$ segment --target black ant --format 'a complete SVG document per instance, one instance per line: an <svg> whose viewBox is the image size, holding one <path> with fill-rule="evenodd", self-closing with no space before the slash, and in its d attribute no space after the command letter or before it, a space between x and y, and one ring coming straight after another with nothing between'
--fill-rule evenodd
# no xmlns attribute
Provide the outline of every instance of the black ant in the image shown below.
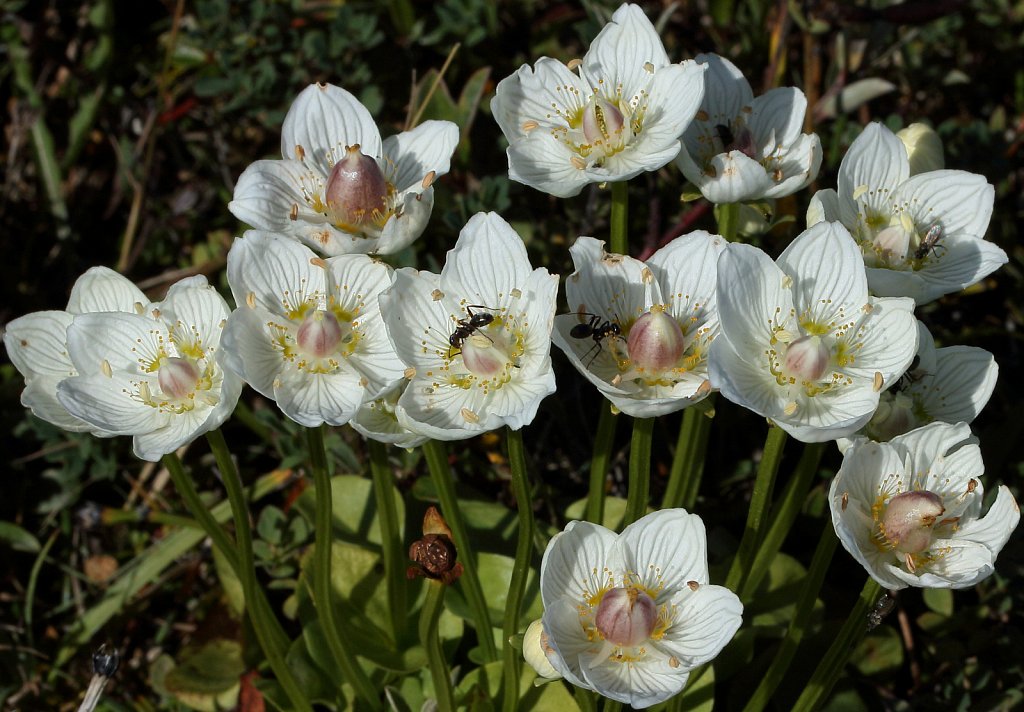
<svg viewBox="0 0 1024 712"><path fill-rule="evenodd" d="M938 243L942 235L942 230L941 225L935 223L927 232L921 240L919 245L914 254L914 257L919 260L924 259L930 253L934 251L939 247Z"/></svg>
<svg viewBox="0 0 1024 712"><path fill-rule="evenodd" d="M928 374L924 373L916 373L920 366L920 357L915 355L909 367L898 380L895 387L895 391L899 392L903 392L912 384L921 380Z"/></svg>
<svg viewBox="0 0 1024 712"><path fill-rule="evenodd" d="M734 143L735 137L730 127L726 124L716 124L714 128L724 147L727 147Z"/></svg>
<svg viewBox="0 0 1024 712"><path fill-rule="evenodd" d="M571 338L580 339L591 338L598 351L590 360L596 357L600 351L602 340L610 336L618 338L621 334L621 329L618 324L607 319L603 320L600 315L580 312L579 316L590 316L587 322L578 324L572 327L570 334Z"/></svg>
<svg viewBox="0 0 1024 712"><path fill-rule="evenodd" d="M478 305L468 305L466 308L468 316L456 321L456 327L448 339L450 346L454 349L461 351L465 340L471 336L478 330L492 323L495 317L493 314L485 312L481 313L474 313L472 308L483 309L489 309L489 307Z"/></svg>

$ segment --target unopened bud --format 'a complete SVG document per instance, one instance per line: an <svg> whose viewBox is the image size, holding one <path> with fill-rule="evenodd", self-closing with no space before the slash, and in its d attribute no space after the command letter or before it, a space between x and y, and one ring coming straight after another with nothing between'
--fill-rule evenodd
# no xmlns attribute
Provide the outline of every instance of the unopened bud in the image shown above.
<svg viewBox="0 0 1024 712"><path fill-rule="evenodd" d="M598 606L594 621L597 629L605 639L617 645L627 647L639 645L648 640L658 619L657 608L652 598L645 592L636 588L613 588L605 593Z"/></svg>
<svg viewBox="0 0 1024 712"><path fill-rule="evenodd" d="M801 381L814 382L819 381L828 369L831 359L831 351L819 336L802 336L787 346L784 362L784 370L786 374L794 377Z"/></svg>
<svg viewBox="0 0 1024 712"><path fill-rule="evenodd" d="M540 677L548 679L556 679L563 676L552 666L547 656L549 651L554 652L548 641L548 637L543 628L541 618L532 622L525 632L523 643L523 654L526 661L537 673Z"/></svg>
<svg viewBox="0 0 1024 712"><path fill-rule="evenodd" d="M926 550L930 547L932 539L932 528L945 511L942 500L938 495L926 490L903 492L895 496L887 503L880 527L886 539L898 552L913 554Z"/></svg>
<svg viewBox="0 0 1024 712"><path fill-rule="evenodd" d="M640 317L629 330L627 345L629 357L636 368L648 371L657 372L674 367L683 355L686 346L685 338L677 321L660 309L653 309Z"/></svg>
<svg viewBox="0 0 1024 712"><path fill-rule="evenodd" d="M357 145L347 147L345 156L333 166L327 181L325 193L326 204L339 220L356 225L359 225L385 213L388 193L388 185L381 170L374 159L362 153Z"/></svg>
<svg viewBox="0 0 1024 712"><path fill-rule="evenodd" d="M299 346L307 353L318 358L322 358L336 352L338 346L344 335L342 326L331 312L316 310L307 316L297 330L296 339Z"/></svg>
<svg viewBox="0 0 1024 712"><path fill-rule="evenodd" d="M625 123L623 114L614 104L596 95L590 100L584 110L582 120L584 134L588 142L593 144L610 142L617 143Z"/></svg>
<svg viewBox="0 0 1024 712"><path fill-rule="evenodd" d="M925 172L939 170L944 167L944 152L942 142L935 130L923 123L914 123L896 133L898 137L902 141L907 151L910 163L910 175L916 175Z"/></svg>

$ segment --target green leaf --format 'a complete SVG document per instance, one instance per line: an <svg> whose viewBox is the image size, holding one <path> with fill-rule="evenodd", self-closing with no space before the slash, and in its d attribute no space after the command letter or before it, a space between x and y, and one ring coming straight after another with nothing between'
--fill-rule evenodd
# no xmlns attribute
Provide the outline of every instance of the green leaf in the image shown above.
<svg viewBox="0 0 1024 712"><path fill-rule="evenodd" d="M356 543L363 544L367 542L380 546L382 541L371 480L353 475L339 475L332 478L332 525L337 538ZM311 522L314 518L315 488L308 488L298 499L295 506ZM404 539L405 508L403 499L398 491L393 490L399 526L399 537Z"/></svg>
<svg viewBox="0 0 1024 712"><path fill-rule="evenodd" d="M163 691L189 707L202 712L212 712L236 707L240 685L239 679L246 669L241 654L241 645L236 641L217 638L198 648L186 648L181 654L177 664L167 658L158 659L151 670L151 677L155 688Z"/></svg>
<svg viewBox="0 0 1024 712"><path fill-rule="evenodd" d="M924 602L930 610L945 617L951 617L954 611L954 596L950 589L926 588L921 592Z"/></svg>
<svg viewBox="0 0 1024 712"><path fill-rule="evenodd" d="M497 625L503 619L514 559L503 555L482 552L477 555L477 569L492 621ZM539 583L536 569L531 568L527 580L521 611L520 626L522 631L532 621L540 617L544 613L539 594ZM464 597L448 595L446 599L446 608L467 621L473 619L472 613L465 601Z"/></svg>
<svg viewBox="0 0 1024 712"><path fill-rule="evenodd" d="M677 708L693 712L710 712L714 709L715 687L715 671L713 666L706 665L692 672L685 688L681 695L681 703Z"/></svg>
<svg viewBox="0 0 1024 712"><path fill-rule="evenodd" d="M864 675L873 675L884 671L895 670L901 667L903 663L903 646L901 638L894 628L890 626L880 626L863 640L849 658Z"/></svg>
<svg viewBox="0 0 1024 712"><path fill-rule="evenodd" d="M245 613L245 598L241 582L239 578L223 556L217 547L212 547L213 559L218 578L225 593L230 609L239 619Z"/></svg>
<svg viewBox="0 0 1024 712"><path fill-rule="evenodd" d="M624 498L608 496L605 501L605 507L602 525L609 529L616 530L620 527L625 514L626 502ZM564 510L566 518L572 520L581 520L585 519L587 499L586 498L575 501Z"/></svg>
<svg viewBox="0 0 1024 712"><path fill-rule="evenodd" d="M13 523L4 521L0 521L0 540L8 543L13 550L31 553L38 553L41 548L39 541L31 533L19 526Z"/></svg>

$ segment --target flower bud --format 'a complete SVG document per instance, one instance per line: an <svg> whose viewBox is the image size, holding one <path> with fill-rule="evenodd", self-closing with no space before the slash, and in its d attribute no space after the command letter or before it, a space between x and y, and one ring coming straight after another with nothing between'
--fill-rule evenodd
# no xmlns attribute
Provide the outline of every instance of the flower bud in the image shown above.
<svg viewBox="0 0 1024 712"><path fill-rule="evenodd" d="M480 378L492 378L502 373L509 362L509 357L503 348L504 340L498 333L493 337L479 333L474 333L464 340L461 349L464 364L469 371Z"/></svg>
<svg viewBox="0 0 1024 712"><path fill-rule="evenodd" d="M944 157L942 141L933 128L921 123L914 123L895 134L903 143L907 151L909 159L911 176L928 171L939 170L944 167Z"/></svg>
<svg viewBox="0 0 1024 712"><path fill-rule="evenodd" d="M831 351L819 335L800 337L787 346L783 367L785 373L796 378L801 381L816 382L820 380L827 370L831 361Z"/></svg>
<svg viewBox="0 0 1024 712"><path fill-rule="evenodd" d="M654 600L645 592L636 588L613 588L605 593L598 606L594 620L596 628L605 639L619 646L628 647L639 645L647 641L657 622L658 614Z"/></svg>
<svg viewBox="0 0 1024 712"><path fill-rule="evenodd" d="M629 356L636 369L657 372L672 368L678 363L684 352L686 344L685 338L677 321L659 308L655 308L641 316L629 330L627 345Z"/></svg>
<svg viewBox="0 0 1024 712"><path fill-rule="evenodd" d="M623 114L615 105L595 94L584 109L582 120L584 134L588 142L593 144L610 142L614 144L618 144L625 122Z"/></svg>
<svg viewBox="0 0 1024 712"><path fill-rule="evenodd" d="M526 661L540 677L547 679L557 679L563 676L552 666L546 654L549 650L553 651L548 641L548 637L543 628L541 618L532 622L525 632L523 643L523 654Z"/></svg>
<svg viewBox="0 0 1024 712"><path fill-rule="evenodd" d="M345 156L333 166L326 185L325 200L328 207L338 220L357 226L373 220L386 212L389 186L381 170L374 159L360 152L359 144L347 147Z"/></svg>
<svg viewBox="0 0 1024 712"><path fill-rule="evenodd" d="M913 554L927 550L931 544L933 526L945 511L942 500L938 495L926 490L904 492L895 496L888 501L880 525L881 530L887 541L899 552Z"/></svg>
<svg viewBox="0 0 1024 712"><path fill-rule="evenodd" d="M299 346L304 352L317 358L322 358L336 352L338 346L344 335L342 326L331 312L317 310L307 315L299 327L296 336L296 340Z"/></svg>
<svg viewBox="0 0 1024 712"><path fill-rule="evenodd" d="M201 374L197 366L190 360L177 357L171 357L163 360L160 365L158 372L158 382L163 393L172 398L181 399L186 397L195 390Z"/></svg>

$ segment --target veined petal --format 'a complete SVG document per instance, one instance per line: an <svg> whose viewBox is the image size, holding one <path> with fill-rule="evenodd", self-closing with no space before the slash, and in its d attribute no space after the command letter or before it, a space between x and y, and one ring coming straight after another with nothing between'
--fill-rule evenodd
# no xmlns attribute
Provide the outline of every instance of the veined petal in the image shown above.
<svg viewBox="0 0 1024 712"><path fill-rule="evenodd" d="M303 192L304 187L314 188L326 182L326 173L315 172L301 162L293 160L260 160L251 164L243 171L236 184L232 200L228 205L228 210L238 219L260 230L270 230L294 235L310 225L327 225L329 221L326 215L314 211L306 201Z"/></svg>
<svg viewBox="0 0 1024 712"><path fill-rule="evenodd" d="M750 245L731 243L722 253L718 262L718 274L717 299L722 332L741 343L746 340L755 339L766 344L773 336L773 326L796 326L791 323L793 308L793 291L783 286L790 281L786 274L761 250Z"/></svg>
<svg viewBox="0 0 1024 712"><path fill-rule="evenodd" d="M449 441L465 439L502 426L505 422L501 415L490 410L493 399L478 388L463 388L445 383L439 383L429 379L417 377L410 382L395 409L400 424L409 429L436 439Z"/></svg>
<svg viewBox="0 0 1024 712"><path fill-rule="evenodd" d="M508 308L511 315L519 314L519 325L525 328L524 358L520 370L523 376L531 378L541 373L550 371L550 337L553 327L557 297L559 277L548 273L546 269L538 268L532 272L519 296L514 293Z"/></svg>
<svg viewBox="0 0 1024 712"><path fill-rule="evenodd" d="M400 426L410 431L429 439L448 441L462 440L474 437L488 430L477 424L462 423L463 427L454 423L453 419L447 417L447 413L441 411L429 413L427 419L421 419L421 412L417 403L410 401L413 411L410 415L401 399L395 409L395 415ZM407 393L414 385L410 384L406 389Z"/></svg>
<svg viewBox="0 0 1024 712"><path fill-rule="evenodd" d="M988 402L998 379L998 366L992 354L983 349L969 346L952 346L937 350L935 372L921 381L920 396L923 408L931 418L949 423L962 422L971 423ZM910 389L914 392L916 384L911 384Z"/></svg>
<svg viewBox="0 0 1024 712"><path fill-rule="evenodd" d="M569 310L578 314L594 314L617 323L625 324L638 318L653 305L662 303L662 294L653 272L642 262L631 257L604 252L604 242L590 237L580 236L569 249L576 271L566 279L566 291ZM579 322L587 322L587 316L578 316Z"/></svg>
<svg viewBox="0 0 1024 712"><path fill-rule="evenodd" d="M913 298L917 304L925 304L941 296L967 287L978 282L1008 262L1008 257L1002 249L993 243L971 237L955 235L941 242L942 254L935 259L927 262L919 271L904 271L868 268L867 272L869 287L872 292L880 296L907 296Z"/></svg>
<svg viewBox="0 0 1024 712"><path fill-rule="evenodd" d="M137 313L150 301L129 279L106 267L98 266L89 269L77 279L72 289L67 311L72 314L92 312L120 311L128 313Z"/></svg>
<svg viewBox="0 0 1024 712"><path fill-rule="evenodd" d="M788 246L776 262L784 272L794 277L793 302L799 314L807 314L820 324L827 324L843 312L845 316L844 321L852 316L850 312L861 308L868 303L868 289L866 275L862 267L863 261L855 243L844 226L834 222L824 222L811 226Z"/></svg>
<svg viewBox="0 0 1024 712"><path fill-rule="evenodd" d="M545 551L540 568L540 589L545 608L564 596L579 601L587 594L594 594L607 584L606 570L618 570L623 564L615 544L618 537L606 527L583 521L572 521L552 539Z"/></svg>
<svg viewBox="0 0 1024 712"><path fill-rule="evenodd" d="M787 390L779 387L771 375L765 362L760 361L754 362L740 354L724 332L712 343L708 361L709 367L709 376L712 388L719 390L729 400L765 417L771 417L775 414L784 412L791 400Z"/></svg>
<svg viewBox="0 0 1024 712"><path fill-rule="evenodd" d="M644 161L651 167L644 170L654 170L666 164L674 158L680 147L680 138L701 106L705 88L704 78L705 67L693 61L687 61L663 67L656 72L650 85L647 107L643 121L643 127L635 142L629 145L629 149L613 157L644 156ZM617 164L609 162L609 168Z"/></svg>
<svg viewBox="0 0 1024 712"><path fill-rule="evenodd" d="M696 63L707 65L705 96L701 107L709 116L701 121L713 127L718 124L728 125L740 116L743 108L751 105L754 99L751 87L740 70L729 59L713 53L703 53L696 56Z"/></svg>
<svg viewBox="0 0 1024 712"><path fill-rule="evenodd" d="M67 332L68 353L77 370L84 374L95 374L103 368L104 361L114 371L137 373L157 359L160 353L160 340L166 333L163 325L146 316L117 312L78 314L69 326Z"/></svg>
<svg viewBox="0 0 1024 712"><path fill-rule="evenodd" d="M9 358L28 383L37 376L60 378L78 375L67 352L66 331L73 318L72 314L62 311L41 311L25 315L9 322L4 329L3 340Z"/></svg>
<svg viewBox="0 0 1024 712"><path fill-rule="evenodd" d="M302 91L290 107L282 126L281 152L285 159L300 158L295 146L301 146L306 158L316 166L324 176L328 175L334 163L345 154L346 147L358 144L365 156L380 157L382 146L379 132L369 112L352 94L342 88L329 84L312 84Z"/></svg>
<svg viewBox="0 0 1024 712"><path fill-rule="evenodd" d="M580 623L576 604L571 597L563 597L545 604L542 620L543 629L548 636L548 643L555 652L547 656L553 667L572 684L585 689L593 689L582 677L580 657L593 647L593 643L588 639Z"/></svg>
<svg viewBox="0 0 1024 712"><path fill-rule="evenodd" d="M961 235L981 238L987 231L993 208L994 198L994 187L988 183L984 176L957 170L935 170L909 177L894 193L893 200L897 205L905 205L919 231L923 233L936 224L941 225L944 236Z"/></svg>
<svg viewBox="0 0 1024 712"><path fill-rule="evenodd" d="M402 268L395 272L394 281L390 289L380 295L379 302L390 339L401 361L417 370L433 368L438 362L440 354L449 354L451 347L448 340L451 328L446 305L440 292L440 276L427 272L420 272L410 268Z"/></svg>
<svg viewBox="0 0 1024 712"><path fill-rule="evenodd" d="M350 252L357 253L386 255L397 253L414 242L422 233L428 223L434 202L434 192L432 187L420 192L408 192L401 198L395 212L388 220L379 238L366 238L346 241L341 244L351 248Z"/></svg>
<svg viewBox="0 0 1024 712"><path fill-rule="evenodd" d="M743 607L737 596L727 588L702 583L695 591L684 586L673 601L676 608L675 620L655 646L678 661L682 669L691 670L712 660L730 641L742 622Z"/></svg>
<svg viewBox="0 0 1024 712"><path fill-rule="evenodd" d="M666 596L687 587L689 580L705 585L708 581L708 572L705 529L701 518L682 509L667 509L655 512L627 526L619 537L626 569L635 572L644 586L650 589L664 591ZM656 602L662 603L660 595Z"/></svg>
<svg viewBox="0 0 1024 712"><path fill-rule="evenodd" d="M871 215L889 215L893 193L909 176L909 160L905 147L898 137L882 124L876 122L869 125L851 145L840 166L838 177L838 192L844 225L853 226L859 223L858 214L867 217L859 206L865 206Z"/></svg>
<svg viewBox="0 0 1024 712"><path fill-rule="evenodd" d="M838 195L834 189L824 189L816 192L812 197L807 211L806 220L808 227L812 226L823 221L838 221L841 214Z"/></svg>
<svg viewBox="0 0 1024 712"><path fill-rule="evenodd" d="M284 354L275 345L274 339L277 334L269 325L275 320L274 315L262 309L252 309L243 305L229 316L223 334L220 353L224 366L241 378L258 392L268 398L274 399L274 382L286 366Z"/></svg>
<svg viewBox="0 0 1024 712"><path fill-rule="evenodd" d="M661 287L662 297L669 305L668 313L678 319L693 319L695 324L717 327L717 262L728 243L720 236L710 234L704 231L694 231L673 240L653 254L646 262Z"/></svg>
<svg viewBox="0 0 1024 712"><path fill-rule="evenodd" d="M645 65L652 65L655 74L670 63L663 44L653 25L639 6L631 4L623 4L613 14L610 22L604 26L592 43L583 60L581 72L595 88L597 80L602 79L608 86L620 88L623 99L629 100L648 85L652 71Z"/></svg>
<svg viewBox="0 0 1024 712"><path fill-rule="evenodd" d="M778 146L788 147L793 144L801 137L807 103L803 92L794 87L778 87L771 90L753 100L750 104L751 110L747 125L753 134L757 145L773 149Z"/></svg>
<svg viewBox="0 0 1024 712"><path fill-rule="evenodd" d="M495 95L491 102L491 113L509 142L513 144L537 133L550 136L551 128L568 126L565 116L557 111L553 112L553 106L573 110L581 109L590 91L579 76L557 60L542 56L533 67L525 63L512 75L500 81L497 86Z"/></svg>
<svg viewBox="0 0 1024 712"><path fill-rule="evenodd" d="M58 384L67 376L59 377L48 375L38 375L26 382L26 386L22 392L20 401L22 405L30 409L33 415L69 432L92 432L101 437L106 434L99 428L69 413L63 405L58 401L56 393Z"/></svg>
<svg viewBox="0 0 1024 712"><path fill-rule="evenodd" d="M249 294L253 295L255 305L275 315L283 316L310 300L326 299L326 278L324 269L315 266L313 260L320 260L310 249L291 239L264 231L247 231L242 238L236 238L228 254L227 263L228 280L236 304L242 307L249 302Z"/></svg>
<svg viewBox="0 0 1024 712"><path fill-rule="evenodd" d="M794 140L785 153L777 157L772 174L775 185L766 191L763 197L772 198L780 198L791 194L803 188L818 175L823 157L820 140L817 134L806 134ZM776 171L781 171L782 179L778 181Z"/></svg>
<svg viewBox="0 0 1024 712"><path fill-rule="evenodd" d="M200 435L213 429L204 423L208 412L202 411L190 411L190 412L170 417L158 428L136 433L133 439L133 452L138 458L156 463L164 455L174 452Z"/></svg>
<svg viewBox="0 0 1024 712"><path fill-rule="evenodd" d="M98 428L108 435L128 435L151 431L163 426L172 417L168 414L144 404L132 396L133 388L126 375L116 374L112 378L102 374L95 374L64 379L57 385L57 399L70 413Z"/></svg>
<svg viewBox="0 0 1024 712"><path fill-rule="evenodd" d="M976 467L972 467L973 474L982 475L984 470L977 447L977 440L966 423L949 424L945 423L933 423L926 427L917 429L892 439L890 445L908 454L914 462L915 467L923 471L930 469L934 463L942 461L947 454L967 445L974 446ZM964 474L965 479L970 475Z"/></svg>
<svg viewBox="0 0 1024 712"><path fill-rule="evenodd" d="M1009 537L1019 524L1020 516L1020 509L1011 492L1004 484L998 487L997 498L984 517L971 521L959 529L955 534L955 538L975 542L988 548L994 559L1005 545Z"/></svg>
<svg viewBox="0 0 1024 712"><path fill-rule="evenodd" d="M853 352L852 362L841 369L844 374L859 378L866 382L872 381L875 373L881 373L885 385L894 382L910 365L918 349L918 331L913 311L914 303L909 299L894 298L884 299L871 299L871 311L863 337L850 335L849 342L860 347Z"/></svg>
<svg viewBox="0 0 1024 712"><path fill-rule="evenodd" d="M164 301L158 304L161 318L167 325L179 348L186 344L193 344L204 349L217 349L225 321L230 311L223 297L203 278L201 282L197 280L186 287L181 281L170 288Z"/></svg>
<svg viewBox="0 0 1024 712"><path fill-rule="evenodd" d="M688 670L672 668L667 659L663 661L644 660L642 664L626 665L614 662L608 662L589 666L584 662L581 668L584 678L592 688L604 696L631 706L635 709L644 709L664 701L682 690L688 678Z"/></svg>
<svg viewBox="0 0 1024 712"><path fill-rule="evenodd" d="M570 149L553 135L538 130L521 140L511 143L507 151L509 166L509 178L560 198L566 198L576 196L590 180L584 170L572 162L573 154Z"/></svg>
<svg viewBox="0 0 1024 712"><path fill-rule="evenodd" d="M799 399L795 413L791 415L783 411L768 416L795 438L803 442L825 442L851 435L867 423L878 406L879 394L869 385L860 388L849 387Z"/></svg>
<svg viewBox="0 0 1024 712"><path fill-rule="evenodd" d="M325 423L329 425L343 425L352 418L363 401L365 391L359 374L352 369L344 368L331 373L307 373L294 370L285 370L274 386L274 397L282 411L291 419L307 427L316 427Z"/></svg>
<svg viewBox="0 0 1024 712"><path fill-rule="evenodd" d="M692 177L687 175L697 186L708 200L717 204L741 202L756 199L763 196L774 185L762 164L735 150L727 153L718 153L711 158L707 169Z"/></svg>
<svg viewBox="0 0 1024 712"><path fill-rule="evenodd" d="M499 309L509 304L513 290L521 290L533 272L522 240L512 227L496 213L476 213L467 223L460 233L456 246L449 253L441 275L441 289L464 304L477 304L493 309Z"/></svg>
<svg viewBox="0 0 1024 712"><path fill-rule="evenodd" d="M984 544L958 538L934 541L934 546L941 550L941 554L936 560L929 562L926 569L913 574L897 567L892 573L909 585L927 588L943 588L962 589L972 587L994 572L994 555Z"/></svg>
<svg viewBox="0 0 1024 712"><path fill-rule="evenodd" d="M429 120L422 123L413 129L390 137L383 142L383 155L394 163L394 174L391 182L402 193L421 192L428 187L423 185L424 178L432 171L437 178L449 172L451 157L459 141L459 130L457 125L449 121Z"/></svg>

